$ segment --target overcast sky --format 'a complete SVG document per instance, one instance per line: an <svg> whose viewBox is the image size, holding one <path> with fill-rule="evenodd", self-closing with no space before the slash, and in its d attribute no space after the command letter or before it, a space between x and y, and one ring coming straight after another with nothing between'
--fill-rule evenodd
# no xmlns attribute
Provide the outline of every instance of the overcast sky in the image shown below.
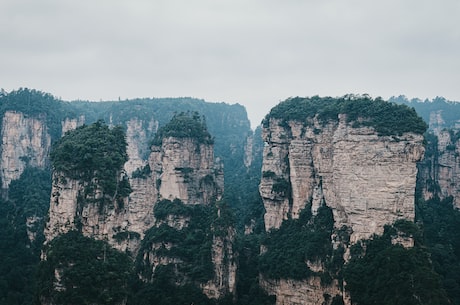
<svg viewBox="0 0 460 305"><path fill-rule="evenodd" d="M10 91L25 86L50 93L65 100L111 100L141 97L173 97L190 96L214 102L240 103L246 107L253 126L258 124L271 107L291 96L339 96L349 93L367 93L374 97L385 97L403 94L409 97L430 98L441 95L448 99L460 101L460 0L165 0L0 0L0 88Z"/></svg>

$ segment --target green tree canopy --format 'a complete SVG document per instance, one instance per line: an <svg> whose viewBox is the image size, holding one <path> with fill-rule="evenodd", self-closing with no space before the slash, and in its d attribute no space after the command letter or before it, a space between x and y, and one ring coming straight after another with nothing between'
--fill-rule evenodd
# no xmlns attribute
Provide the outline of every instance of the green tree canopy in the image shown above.
<svg viewBox="0 0 460 305"><path fill-rule="evenodd" d="M189 112L182 112L174 115L170 122L158 130L153 141L153 145L161 145L163 138L171 137L182 138L192 138L198 140L198 143L213 144L213 140L207 129L204 117L200 117L200 115L196 112L191 113Z"/></svg>
<svg viewBox="0 0 460 305"><path fill-rule="evenodd" d="M396 223L394 227L387 226L383 235L374 238L355 245L351 248L352 258L345 267L344 274L347 289L350 293L353 303L360 304L392 305L431 304L449 304L446 294L441 285L440 278L433 269L427 252L420 244L420 233L415 224L405 221ZM392 243L392 238L401 230L415 238L416 246L412 248L405 248L401 245Z"/></svg>
<svg viewBox="0 0 460 305"><path fill-rule="evenodd" d="M297 97L288 99L274 107L264 119L264 126L267 126L270 118L280 119L284 125L289 121L298 121L308 125L315 116L321 122L326 123L332 121L338 121L338 114L347 114L347 122L353 122L353 126L357 127L362 126L368 126L372 127L381 135L401 135L406 132L413 132L418 134L422 134L426 131L427 126L423 119L419 117L414 109L404 105L399 105L385 101L380 98L373 99L366 95L362 96L348 95L340 98L324 97L314 96L310 98L305 98Z"/></svg>
<svg viewBox="0 0 460 305"><path fill-rule="evenodd" d="M88 304L111 305L119 304L128 297L128 282L132 269L132 263L128 256L112 248L105 241L98 241L85 237L75 230L54 239L45 249L46 260L40 262L38 281L39 295L55 304ZM55 277L59 273L59 280Z"/></svg>
<svg viewBox="0 0 460 305"><path fill-rule="evenodd" d="M127 145L124 131L121 127L117 126L111 129L101 121L88 125L84 125L72 131L67 132L66 135L56 142L51 151L50 156L54 170L58 172L63 173L66 177L83 181L88 183L96 180L99 187L102 187L104 194L112 196L116 194L125 195L129 194L129 185L120 185L118 179L119 174L128 158L126 150Z"/></svg>

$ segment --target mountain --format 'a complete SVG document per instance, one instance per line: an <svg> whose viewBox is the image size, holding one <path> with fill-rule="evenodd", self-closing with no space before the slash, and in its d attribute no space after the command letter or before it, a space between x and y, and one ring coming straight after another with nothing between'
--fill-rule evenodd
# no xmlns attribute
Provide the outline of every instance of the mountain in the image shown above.
<svg viewBox="0 0 460 305"><path fill-rule="evenodd" d="M197 216L199 220L188 219L191 223L199 225L190 232L206 230L207 241L204 250L209 260L204 266L235 269L233 258L229 264L218 257L215 244L227 244L231 252L235 233L233 227L221 228L227 215L244 213L250 198L257 194L257 176L260 171L260 140L254 139L245 110L241 105L216 104L189 98L165 99L142 99L118 102L66 102L58 100L49 94L29 89L20 89L7 94L3 93L0 99L2 143L1 172L5 229L3 236L8 246L3 252L6 263L17 258L13 256L24 247L29 247L27 262L21 262L24 274L16 277L29 281L30 287L23 284L12 287L10 277L18 272L5 265L4 277L1 300L5 302L30 304L34 294L34 277L30 276L37 267L40 256L44 259L39 269L41 276L38 303L69 302L74 295L65 294L55 295L54 285L50 274L43 271L61 264L61 259L69 253L67 247L74 249L88 243L88 255L96 255L102 241L104 249L117 249L131 260L136 260L136 253L146 247L141 241L147 231L152 235L155 227L164 227L154 214L154 203L179 200L194 205L183 209ZM186 137L170 134L172 125L179 120L181 127L189 114L205 126L208 140L196 144L191 133ZM221 289L222 283L213 284L212 277L219 281L228 273L210 268L210 279L193 288L202 299L204 290L215 299L228 292L235 281L230 279L228 285ZM226 184L233 188L238 187L242 192L236 196L223 193ZM158 145L158 137L165 128L169 128L164 137L165 144ZM110 301L95 298L88 294L89 300L105 303ZM196 263L192 260L186 264L188 269ZM195 245L195 241L184 241L186 245ZM125 302L126 296L121 295L118 301ZM20 239L14 237L11 233L22 234ZM182 158L190 151L188 162ZM209 206L204 212L199 205ZM185 230L176 234L192 234ZM133 262L128 272L134 272ZM46 246L40 255L43 242ZM208 225L201 223L206 218ZM50 169L54 169L51 180ZM59 277L60 268L55 269ZM230 253L225 250L221 256ZM77 269L84 274L88 271ZM229 168L224 175L224 167ZM62 253L56 257L52 253Z"/></svg>
<svg viewBox="0 0 460 305"><path fill-rule="evenodd" d="M252 132L244 107L189 98L145 99L99 102L80 101L64 102L37 90L21 89L0 95L1 146L0 173L2 182L1 223L0 303L5 304L278 304L460 304L460 236L457 231L460 220L457 202L457 176L458 140L453 108L449 108L449 120L436 106L425 112L421 101L396 102L362 96L290 98L271 109L260 128Z"/></svg>

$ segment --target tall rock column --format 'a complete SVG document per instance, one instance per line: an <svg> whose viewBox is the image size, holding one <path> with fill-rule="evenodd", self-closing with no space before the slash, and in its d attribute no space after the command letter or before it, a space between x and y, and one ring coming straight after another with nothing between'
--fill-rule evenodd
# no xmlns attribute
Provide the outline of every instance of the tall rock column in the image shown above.
<svg viewBox="0 0 460 305"><path fill-rule="evenodd" d="M266 211L265 218L267 230L279 227L283 220L290 218L296 219L307 203L312 203L313 210L323 203L332 208L336 229L345 226L352 229L351 242L383 233L383 227L399 219L413 220L415 216L414 196L417 171L416 163L422 158L424 152L422 135L409 133L399 136L380 136L371 128L365 127L355 128L346 122L346 116L341 116L338 123L332 122L320 127L319 122L310 127L291 120L288 127L280 127L280 122L272 119L263 134L266 144L264 152L263 174L260 189ZM283 184L285 189L280 189Z"/></svg>
<svg viewBox="0 0 460 305"><path fill-rule="evenodd" d="M218 203L222 196L223 188L223 166L214 160L213 141L204 124L198 115L180 114L173 117L170 123L160 129L156 135L149 160L151 175L155 181L159 200L154 207L155 225L147 231L138 257L143 265L141 277L147 282L152 282L162 272L174 272L176 281L169 284L180 290L183 285L191 285L202 291L208 298L217 299L236 292L236 255L234 251L235 231L232 226L231 217L226 216L225 208L221 208Z"/></svg>
<svg viewBox="0 0 460 305"><path fill-rule="evenodd" d="M127 161L126 144L123 133L119 127L111 130L99 122L91 125L79 127L62 138L51 155L53 162L53 181L49 212L49 219L45 229L46 244L58 236L72 230L78 230L84 235L91 238L108 241L112 246L122 251L127 250L133 254L137 253L143 234L153 223L153 206L157 198L157 191L151 176L129 179L123 169L123 165Z"/></svg>
<svg viewBox="0 0 460 305"><path fill-rule="evenodd" d="M7 189L11 181L19 178L27 165L44 169L48 163L48 156L51 145L51 138L48 132L44 119L30 117L26 117L22 112L8 111L3 116L1 128L2 145L1 156L1 169L0 176L2 185L2 189Z"/></svg>
<svg viewBox="0 0 460 305"><path fill-rule="evenodd" d="M460 182L460 131L457 129L445 129L443 130L435 130L433 134L429 134L427 138L427 154L425 159L419 164L420 172L420 185L425 201L436 196L441 199L445 199L451 196L453 206L460 209L460 190L458 186Z"/></svg>
<svg viewBox="0 0 460 305"><path fill-rule="evenodd" d="M383 234L386 225L391 225L398 220L415 220L415 195L417 163L424 155L423 134L426 130L426 125L413 109L389 103L379 99L373 100L367 97L346 96L342 98L292 98L276 106L264 120L262 133L265 144L263 154L262 177L259 189L265 208L265 226L268 236L261 248L260 285L267 293L276 297L276 304L327 305L344 302L349 305L340 271L350 256L349 247L360 240ZM413 240L409 237L393 240L407 247L413 246Z"/></svg>

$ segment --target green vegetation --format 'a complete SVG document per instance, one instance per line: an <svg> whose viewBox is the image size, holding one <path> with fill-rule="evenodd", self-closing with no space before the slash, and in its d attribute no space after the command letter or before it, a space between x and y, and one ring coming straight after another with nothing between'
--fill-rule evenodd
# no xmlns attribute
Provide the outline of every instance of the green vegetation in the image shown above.
<svg viewBox="0 0 460 305"><path fill-rule="evenodd" d="M440 276L442 285L446 292L451 304L460 305L460 211L453 208L451 196L442 201L437 197L427 201L419 200L417 204L417 218L423 229L423 244L428 249L434 270Z"/></svg>
<svg viewBox="0 0 460 305"><path fill-rule="evenodd" d="M67 103L36 90L20 89L9 93L0 93L0 115L10 110L45 121L54 143L52 157L53 165L68 176L85 181L88 193L95 187L92 183L97 181L108 197L126 196L130 191L128 179L119 180L122 166L126 159L126 143L122 127L108 128L100 119L123 127L132 118L143 120L143 129L150 138L154 137L156 122L161 127L157 139L166 136L195 137L204 143L214 143L215 155L223 159L225 171L225 200L229 205L220 204L216 209L184 205L179 201L163 201L155 206L154 212L156 219L166 221L169 216L187 218L188 228L177 230L165 224L148 232L134 266L127 256L114 250L107 243L88 239L73 231L51 242L45 250L47 258L38 268L51 186L50 171L27 168L18 180L11 182L7 199L0 200L0 304L38 304L37 294L61 304L113 304L125 299L129 305L165 304L212 304L263 305L274 304L274 298L266 295L258 285L259 274L275 278L288 277L302 279L315 272L308 269L305 262L319 260L326 268L325 273L317 273L325 283L344 276L355 304L460 304L460 212L453 209L451 198L417 202L417 226L405 222L386 228L384 235L354 246L350 263L343 268L343 248L333 249L330 240L331 233L347 242L348 229L334 230L331 212L326 206L315 217L305 210L297 220L287 220L280 229L265 233L263 221L264 207L257 189L260 181L262 144L259 127L255 132L253 161L250 167L244 167L246 137L251 134L245 110L241 105L212 104L192 98L166 99L138 99L129 101L96 103L82 102ZM315 115L321 123L336 121L339 113L345 113L352 126L372 126L382 135L397 135L409 131L421 133L427 128L409 107L414 107L426 121L431 111L441 104L443 118L448 126L458 121L458 105L438 97L430 103L410 102L403 106L367 97L346 96L342 98L293 98L281 103L266 117L265 125L271 117L281 120L282 125L293 119L309 125ZM210 248L213 236L225 236L229 224L237 226L239 233L236 246L238 264L237 301L226 298L217 302L206 298L198 287L213 276ZM85 114L86 123L98 122L70 132L60 140L62 118L75 118ZM149 251L176 259L180 263L157 267L153 275L151 264L140 255ZM268 170L261 176L274 180L273 192L290 195L289 183ZM416 246L410 250L391 243L391 236L402 233L416 237ZM60 270L65 291L52 290L55 266ZM140 239L140 234L133 232L112 232L116 240ZM435 137L428 134L426 156L437 154ZM146 178L152 171L147 165L133 173L133 178ZM434 190L439 188L435 179L420 181ZM252 225L254 235L242 234L245 225ZM27 217L37 217L35 223L26 225ZM190 168L178 168L185 176L190 174ZM136 272L149 279L148 283L140 281ZM433 165L427 158L423 166L430 169ZM29 241L27 233L36 233L35 240ZM451 132L452 139L459 139L460 133ZM212 183L210 176L203 179L203 183ZM261 245L268 250L260 256ZM148 154L149 148L146 142L143 152ZM333 299L333 305L341 304L338 299ZM217 218L217 208L221 209Z"/></svg>
<svg viewBox="0 0 460 305"><path fill-rule="evenodd" d="M147 164L147 165L141 168L136 169L132 174L132 178L137 178L146 179L149 174L150 176L151 172L152 172L149 164Z"/></svg>
<svg viewBox="0 0 460 305"><path fill-rule="evenodd" d="M43 232L45 217L48 210L51 190L51 178L47 171L34 168L26 168L19 179L11 182L9 192L9 200L5 201L0 199L0 304L11 305L28 305L34 303L35 283L35 277L36 269L40 260L40 251L44 239ZM32 216L36 221L27 226L25 220ZM28 240L28 231L36 236L34 240Z"/></svg>
<svg viewBox="0 0 460 305"><path fill-rule="evenodd" d="M216 302L207 298L198 287L190 283L186 283L182 285L177 285L176 271L172 265L164 266L159 265L155 271L155 277L151 283L144 283L140 281L136 281L133 285L132 290L136 292L133 295L128 301L128 305L149 305L153 304L158 305L188 305L192 304L209 305L215 305Z"/></svg>
<svg viewBox="0 0 460 305"><path fill-rule="evenodd" d="M157 219L165 222L158 227L153 227L147 231L136 261L136 272L148 281L144 283L137 283L133 289L134 293L131 304L188 304L193 303L198 304L216 304L216 302L205 297L200 290L200 285L214 278L214 267L211 257L211 247L215 236L226 236L227 230L234 220L231 212L224 203L220 202L214 207L199 205L186 205L177 199L173 201L163 200L157 203L154 209L154 214ZM170 264L157 266L153 272L154 267L149 259L151 255L166 258L172 261ZM185 222L185 226L180 229L169 226L166 221L170 217L177 219L182 218ZM217 304L230 304L225 297Z"/></svg>
<svg viewBox="0 0 460 305"><path fill-rule="evenodd" d="M126 197L131 191L127 178L119 180L120 173L124 164L129 159L125 149L127 145L124 130L120 127L115 127L111 129L101 121L99 121L91 125L86 125L79 127L75 130L69 132L55 143L50 155L54 170L59 173L63 173L66 177L79 180L84 183L86 188L85 195L92 194L97 186L101 188L104 195L113 198L119 198Z"/></svg>
<svg viewBox="0 0 460 305"><path fill-rule="evenodd" d="M442 287L439 277L432 268L429 253L419 244L421 234L415 224L408 222L401 222L392 227L386 226L383 236L376 236L372 239L364 241L353 246L351 250L352 258L345 268L344 273L347 289L350 293L353 303L360 304L392 305L429 304L449 304L448 300ZM398 231L415 238L416 247L407 249L398 244L393 245L391 241L393 237L397 236Z"/></svg>
<svg viewBox="0 0 460 305"><path fill-rule="evenodd" d="M7 111L21 112L26 116L33 117L45 121L52 139L58 139L61 135L61 122L66 117L74 117L77 115L68 102L64 102L47 93L36 90L24 88L21 88L6 94L0 94L0 114L2 115Z"/></svg>
<svg viewBox="0 0 460 305"><path fill-rule="evenodd" d="M164 199L155 204L154 208L154 212L155 218L161 220L165 220L169 215L173 215L183 217L190 217L193 213L193 207L187 206L179 199L175 199L172 201Z"/></svg>
<svg viewBox="0 0 460 305"><path fill-rule="evenodd" d="M25 221L20 213L11 202L0 201L0 300L0 304L11 305L26 305L33 304L34 300L35 282L34 276L39 260L39 253L35 253L29 248L30 243L27 236Z"/></svg>
<svg viewBox="0 0 460 305"><path fill-rule="evenodd" d="M447 128L454 128L459 120L460 114L460 102L449 101L442 97L437 97L431 100L427 99L423 101L419 99L413 99L409 100L403 95L396 97L392 97L388 100L395 103L409 106L414 108L419 115L423 118L425 122L429 123L431 113L435 112L441 114L442 118L442 122L440 127Z"/></svg>
<svg viewBox="0 0 460 305"><path fill-rule="evenodd" d="M130 239L130 240L135 239L140 240L140 234L136 232L128 231L121 231L123 232L119 232L113 235L113 237L117 242L121 242Z"/></svg>
<svg viewBox="0 0 460 305"><path fill-rule="evenodd" d="M186 113L182 112L182 113L174 115L170 122L158 130L153 141L153 144L159 146L161 145L163 139L168 137L185 138L191 138L195 139L200 143L209 144L213 144L214 142L209 133L207 129L204 117L200 117L198 113Z"/></svg>
<svg viewBox="0 0 460 305"><path fill-rule="evenodd" d="M286 178L277 177L274 182L272 187L272 191L275 193L279 194L284 197L290 197L291 195L291 186L290 182L285 179Z"/></svg>
<svg viewBox="0 0 460 305"><path fill-rule="evenodd" d="M97 241L83 236L75 230L54 239L45 249L46 260L40 263L38 278L39 296L56 304L102 304L112 305L119 304L128 297L128 282L131 275L132 263L128 256L112 248L105 241ZM59 273L59 280L55 277ZM61 289L56 289L57 285Z"/></svg>
<svg viewBox="0 0 460 305"><path fill-rule="evenodd" d="M165 200L160 201L155 207L154 214L158 219L165 220L169 215L186 218L187 226L179 230L162 223L159 227L153 227L147 231L145 237L142 242L140 253L148 251L153 251L158 255L177 259L183 262L176 267L178 271L197 282L203 283L212 278L214 274L213 265L211 259L211 250L213 234L211 227L212 222L216 215L216 211L208 206L196 205L190 206L183 204L179 199L173 201ZM152 267L144 259L141 255L138 259L139 271L144 277L150 279L156 275L151 274ZM153 245L158 243L164 245L155 251ZM165 245L169 243L173 246L169 250Z"/></svg>
<svg viewBox="0 0 460 305"><path fill-rule="evenodd" d="M315 96L310 98L291 98L275 106L264 119L264 125L267 126L270 118L279 119L281 123L286 125L289 120L298 121L308 125L312 123L312 120L315 116L320 122L325 123L332 121L338 121L338 114L347 114L347 121L353 123L353 127L368 126L372 127L381 135L401 135L406 132L411 132L422 134L426 131L427 127L426 123L419 117L413 108L384 101L380 98L372 99L367 96L357 96L349 95L340 98L324 97Z"/></svg>
<svg viewBox="0 0 460 305"><path fill-rule="evenodd" d="M334 252L332 248L331 237L333 230L333 218L331 208L323 206L318 209L317 215L313 216L310 207L306 207L301 213L299 219L291 219L283 222L280 229L270 231L262 241L262 243L267 250L260 257L260 271L269 278L283 278L304 279L314 274L308 267L306 261L320 261L327 264L334 260ZM326 280L332 275L326 274L322 274L323 278ZM334 273L338 272L337 268L330 268L330 272Z"/></svg>
<svg viewBox="0 0 460 305"><path fill-rule="evenodd" d="M260 246L260 234L253 234L249 235L243 235L239 236L237 244L238 258L238 271L237 292L238 296L236 305L275 305L275 296L268 296L265 292L259 285L259 278L260 270L259 266Z"/></svg>

